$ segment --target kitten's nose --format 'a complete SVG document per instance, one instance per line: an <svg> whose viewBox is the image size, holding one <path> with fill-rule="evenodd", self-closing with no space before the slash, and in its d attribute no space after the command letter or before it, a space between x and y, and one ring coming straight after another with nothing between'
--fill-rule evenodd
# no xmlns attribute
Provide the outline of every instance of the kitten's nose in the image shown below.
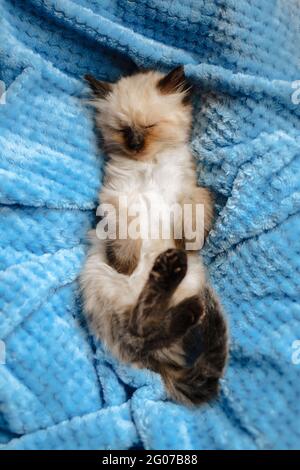
<svg viewBox="0 0 300 470"><path fill-rule="evenodd" d="M136 151L141 150L144 145L144 136L142 132L136 129L135 129L128 127L125 132L125 138L127 147L131 150L135 150Z"/></svg>

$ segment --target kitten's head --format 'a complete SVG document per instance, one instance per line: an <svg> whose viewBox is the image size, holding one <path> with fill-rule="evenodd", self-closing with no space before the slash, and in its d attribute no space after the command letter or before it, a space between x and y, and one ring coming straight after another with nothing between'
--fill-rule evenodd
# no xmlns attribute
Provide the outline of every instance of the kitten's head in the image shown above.
<svg viewBox="0 0 300 470"><path fill-rule="evenodd" d="M144 160L151 159L157 153L169 147L175 147L188 141L191 124L191 106L189 100L190 88L186 81L183 67L178 67L166 75L152 71L143 72L127 77L122 78L117 82L113 84L101 81L89 75L85 76L93 92L94 98L93 103L96 109L96 121L102 133L106 150L112 154L120 155L138 160Z"/></svg>

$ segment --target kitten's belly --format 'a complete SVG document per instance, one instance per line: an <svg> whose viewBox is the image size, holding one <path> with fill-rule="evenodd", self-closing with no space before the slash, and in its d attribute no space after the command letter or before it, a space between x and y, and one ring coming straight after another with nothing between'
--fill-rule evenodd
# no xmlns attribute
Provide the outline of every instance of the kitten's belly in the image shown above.
<svg viewBox="0 0 300 470"><path fill-rule="evenodd" d="M176 198L175 194L170 194L170 192L160 191L150 185L136 195L131 195L128 210L133 230L133 232L129 223L129 238L139 238L143 239L142 252L159 252L174 246L174 232L173 228L175 215L180 211L180 207L176 202ZM138 228L139 235L135 229Z"/></svg>
<svg viewBox="0 0 300 470"><path fill-rule="evenodd" d="M127 232L130 239L141 239L144 241L141 248L142 254L144 249L148 252L160 252L167 248L175 246L174 239L174 218L177 226L177 214L182 210L179 200L186 187L186 176L179 167L173 166L168 163L168 165L148 165L137 172L130 173L126 179L111 181L111 188L114 187L114 191L110 191L110 197L116 201L119 195L122 200L119 205L122 209L122 214L127 213L128 217ZM122 233L124 233L124 219L119 220L119 227L122 227ZM119 187L119 193L115 188ZM105 197L106 201L110 198ZM156 243L160 241L163 243Z"/></svg>

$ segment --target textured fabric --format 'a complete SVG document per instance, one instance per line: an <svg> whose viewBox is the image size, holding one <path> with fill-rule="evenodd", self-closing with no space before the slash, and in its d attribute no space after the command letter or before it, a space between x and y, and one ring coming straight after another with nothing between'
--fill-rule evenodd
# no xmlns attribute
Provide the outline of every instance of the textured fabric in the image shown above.
<svg viewBox="0 0 300 470"><path fill-rule="evenodd" d="M8 89L0 104L0 334L3 355L6 347L5 364L0 365L0 441L2 449L120 449L137 448L158 449L241 449L296 448L300 446L300 370L295 341L300 339L299 275L300 271L300 143L299 124L300 108L295 81L300 79L300 1L295 0L0 0L0 78ZM96 223L94 216L103 167L103 153L97 147L91 111L85 100L86 88L81 77L87 72L112 80L141 66L165 70L182 63L195 88L195 114L192 144L199 170L199 182L215 191L218 211L216 222L203 251L212 281L226 310L231 330L230 361L219 400L193 411L167 400L159 377L151 372L138 370L119 363L97 343L86 327L76 281L85 256L87 230Z"/></svg>

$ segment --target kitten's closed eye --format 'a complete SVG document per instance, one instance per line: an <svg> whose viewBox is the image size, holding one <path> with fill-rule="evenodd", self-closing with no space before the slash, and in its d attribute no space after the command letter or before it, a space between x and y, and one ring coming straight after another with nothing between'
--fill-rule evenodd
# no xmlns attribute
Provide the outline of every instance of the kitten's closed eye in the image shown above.
<svg viewBox="0 0 300 470"><path fill-rule="evenodd" d="M126 127L116 128L112 128L112 130L113 130L120 133L124 133L129 132L127 131L131 128L128 126L124 126ZM154 128L157 124L158 123L154 123L154 124L142 126L141 127L145 129L149 129Z"/></svg>

